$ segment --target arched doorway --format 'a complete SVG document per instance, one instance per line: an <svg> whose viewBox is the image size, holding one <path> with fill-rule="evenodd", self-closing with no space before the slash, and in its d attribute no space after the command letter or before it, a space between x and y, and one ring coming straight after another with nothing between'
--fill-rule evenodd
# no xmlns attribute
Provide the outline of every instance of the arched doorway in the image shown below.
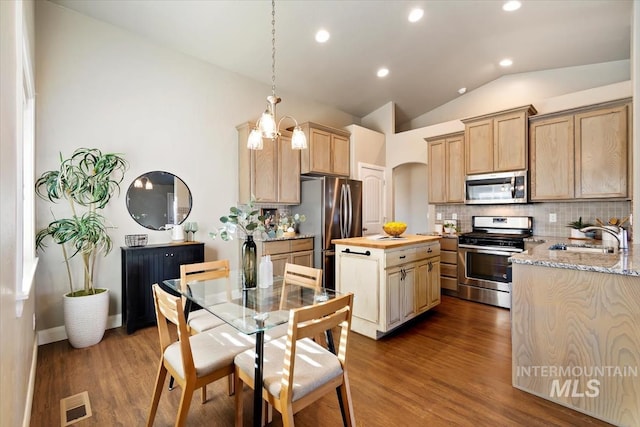
<svg viewBox="0 0 640 427"><path fill-rule="evenodd" d="M393 192L393 220L408 223L407 232L413 234L420 232L426 232L428 229L428 197L427 188L428 172L426 163L405 163L394 167L392 172Z"/></svg>

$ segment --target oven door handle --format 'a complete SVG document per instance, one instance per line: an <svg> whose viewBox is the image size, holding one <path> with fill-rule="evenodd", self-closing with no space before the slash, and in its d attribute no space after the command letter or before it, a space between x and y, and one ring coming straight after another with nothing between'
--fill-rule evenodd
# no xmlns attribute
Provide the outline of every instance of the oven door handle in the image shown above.
<svg viewBox="0 0 640 427"><path fill-rule="evenodd" d="M482 247L471 245L459 244L458 247L465 249L471 249L472 252L479 253L495 255L503 255L508 256L512 255L516 253L520 253L523 251L520 249L504 249L498 250L486 247Z"/></svg>

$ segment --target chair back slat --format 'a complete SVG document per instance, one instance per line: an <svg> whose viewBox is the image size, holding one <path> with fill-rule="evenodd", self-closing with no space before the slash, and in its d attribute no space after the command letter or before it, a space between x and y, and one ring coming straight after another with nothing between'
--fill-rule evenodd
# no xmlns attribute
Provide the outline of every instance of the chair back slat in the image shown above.
<svg viewBox="0 0 640 427"><path fill-rule="evenodd" d="M290 263L286 263L285 267L281 294L280 309L283 310L287 308L287 298L290 292L290 287L295 285L315 290L320 290L322 286L322 270L310 267Z"/></svg>
<svg viewBox="0 0 640 427"><path fill-rule="evenodd" d="M308 337L314 338L319 334L336 327L343 327L342 323L347 321L350 314L349 311L349 307L344 307L334 313L324 317L304 322L297 322L297 339Z"/></svg>
<svg viewBox="0 0 640 427"><path fill-rule="evenodd" d="M224 260L209 261L200 263L184 264L180 266L181 288L185 293L187 289L186 287L188 282L200 280L209 280L227 277L230 277L230 267L229 260L223 259Z"/></svg>
<svg viewBox="0 0 640 427"><path fill-rule="evenodd" d="M180 265L180 285L182 293L187 293L189 282L211 280L222 278L229 278L230 274L230 265L228 259ZM183 307L186 307L187 302L187 298L183 296L182 301Z"/></svg>

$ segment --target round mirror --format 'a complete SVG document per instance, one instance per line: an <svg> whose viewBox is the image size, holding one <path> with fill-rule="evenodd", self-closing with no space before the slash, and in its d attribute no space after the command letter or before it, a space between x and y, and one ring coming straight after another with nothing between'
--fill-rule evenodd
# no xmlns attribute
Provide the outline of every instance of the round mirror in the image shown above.
<svg viewBox="0 0 640 427"><path fill-rule="evenodd" d="M126 200L128 210L132 218L141 225L151 230L164 230L172 228L172 225L184 223L190 212L192 205L192 195L186 184L178 177L168 172L158 171L152 171L137 177L129 187Z"/></svg>

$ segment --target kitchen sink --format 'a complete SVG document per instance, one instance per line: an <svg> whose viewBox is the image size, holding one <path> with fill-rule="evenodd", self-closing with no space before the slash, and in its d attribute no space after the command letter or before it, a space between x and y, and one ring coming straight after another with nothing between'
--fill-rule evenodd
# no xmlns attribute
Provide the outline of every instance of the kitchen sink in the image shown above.
<svg viewBox="0 0 640 427"><path fill-rule="evenodd" d="M561 244L555 244L549 247L550 250L564 250L573 252L590 253L612 253L616 252L614 247L601 245L583 244Z"/></svg>

